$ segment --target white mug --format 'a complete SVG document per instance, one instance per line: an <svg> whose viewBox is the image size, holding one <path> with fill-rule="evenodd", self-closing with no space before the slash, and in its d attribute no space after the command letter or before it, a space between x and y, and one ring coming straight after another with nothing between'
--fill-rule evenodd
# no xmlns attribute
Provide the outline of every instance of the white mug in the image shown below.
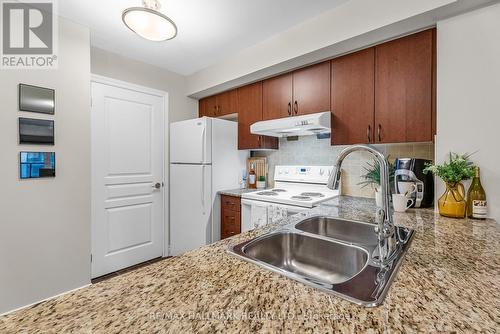
<svg viewBox="0 0 500 334"><path fill-rule="evenodd" d="M400 194L407 194L407 197L411 196L411 195L417 191L417 187L415 183L413 182L407 182L399 181L398 184L398 189Z"/></svg>
<svg viewBox="0 0 500 334"><path fill-rule="evenodd" d="M393 194L392 197L394 210L397 212L404 212L413 205L414 201L414 200L407 197L403 194Z"/></svg>

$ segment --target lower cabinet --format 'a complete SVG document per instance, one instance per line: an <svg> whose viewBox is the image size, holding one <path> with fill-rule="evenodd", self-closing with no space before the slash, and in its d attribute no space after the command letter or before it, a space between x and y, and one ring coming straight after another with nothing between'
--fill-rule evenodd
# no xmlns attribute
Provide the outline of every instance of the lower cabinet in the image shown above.
<svg viewBox="0 0 500 334"><path fill-rule="evenodd" d="M241 202L239 197L229 196L225 195L221 195L221 240L235 235L241 233L241 214L240 212Z"/></svg>

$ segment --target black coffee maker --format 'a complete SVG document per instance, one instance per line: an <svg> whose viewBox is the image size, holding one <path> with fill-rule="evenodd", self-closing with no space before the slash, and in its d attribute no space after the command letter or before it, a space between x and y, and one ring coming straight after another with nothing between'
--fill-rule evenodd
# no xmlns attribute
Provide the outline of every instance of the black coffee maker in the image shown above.
<svg viewBox="0 0 500 334"><path fill-rule="evenodd" d="M423 159L409 158L398 158L395 162L395 172L394 181L395 193L399 194L409 193L408 197L414 199L412 207L421 208L431 207L433 205L434 197L434 179L432 173L423 174L426 163L431 163L432 161Z"/></svg>

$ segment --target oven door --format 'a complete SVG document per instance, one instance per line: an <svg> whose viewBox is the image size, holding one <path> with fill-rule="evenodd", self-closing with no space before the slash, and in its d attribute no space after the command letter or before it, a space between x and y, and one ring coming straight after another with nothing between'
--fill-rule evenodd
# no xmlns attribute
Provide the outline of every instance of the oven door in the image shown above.
<svg viewBox="0 0 500 334"><path fill-rule="evenodd" d="M265 225L269 223L276 222L280 217L284 219L283 215L289 216L309 210L308 208L293 206L254 200L242 199L241 202L241 232L246 232Z"/></svg>

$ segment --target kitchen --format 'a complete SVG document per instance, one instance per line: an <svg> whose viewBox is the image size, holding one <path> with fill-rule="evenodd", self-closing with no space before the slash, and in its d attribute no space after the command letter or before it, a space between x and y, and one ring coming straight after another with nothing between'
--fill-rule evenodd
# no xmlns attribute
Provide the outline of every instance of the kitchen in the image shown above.
<svg viewBox="0 0 500 334"><path fill-rule="evenodd" d="M360 1L319 2L313 6L295 0L290 10L302 11L302 21L289 21L266 40L262 35L243 49L206 64L196 63L201 69L186 76L165 70L175 66L157 63L165 56L144 56L119 43L124 36L151 52L155 48L124 20L116 23L122 35L113 43L97 23L108 10L125 16L127 5L108 5L92 19L83 17L92 11L81 3L77 14L60 2L58 70L2 70L6 111L2 123L8 157L2 171L6 186L2 196L2 253L9 254L2 266L0 314L0 332L379 332L495 332L498 328L499 216L495 146L498 102L496 91L500 68L497 38L500 8L496 1L396 4L384 1L376 6ZM11 140L23 134L24 128L10 130L18 115L33 116L21 106L25 92L12 93L22 84L55 88L55 111L45 117L57 125L52 142L37 146ZM19 150L51 150L57 155L52 177L18 180ZM164 43L188 42L182 29L189 29L174 1L162 1L180 33ZM369 21L359 25L341 19L355 14ZM255 6L246 3L247 13L230 12L249 17L257 12ZM19 202L37 209L20 215ZM269 5L268 19L280 4ZM176 64L179 73L188 60ZM86 20L90 30L78 24ZM327 27L329 35L318 33Z"/></svg>

